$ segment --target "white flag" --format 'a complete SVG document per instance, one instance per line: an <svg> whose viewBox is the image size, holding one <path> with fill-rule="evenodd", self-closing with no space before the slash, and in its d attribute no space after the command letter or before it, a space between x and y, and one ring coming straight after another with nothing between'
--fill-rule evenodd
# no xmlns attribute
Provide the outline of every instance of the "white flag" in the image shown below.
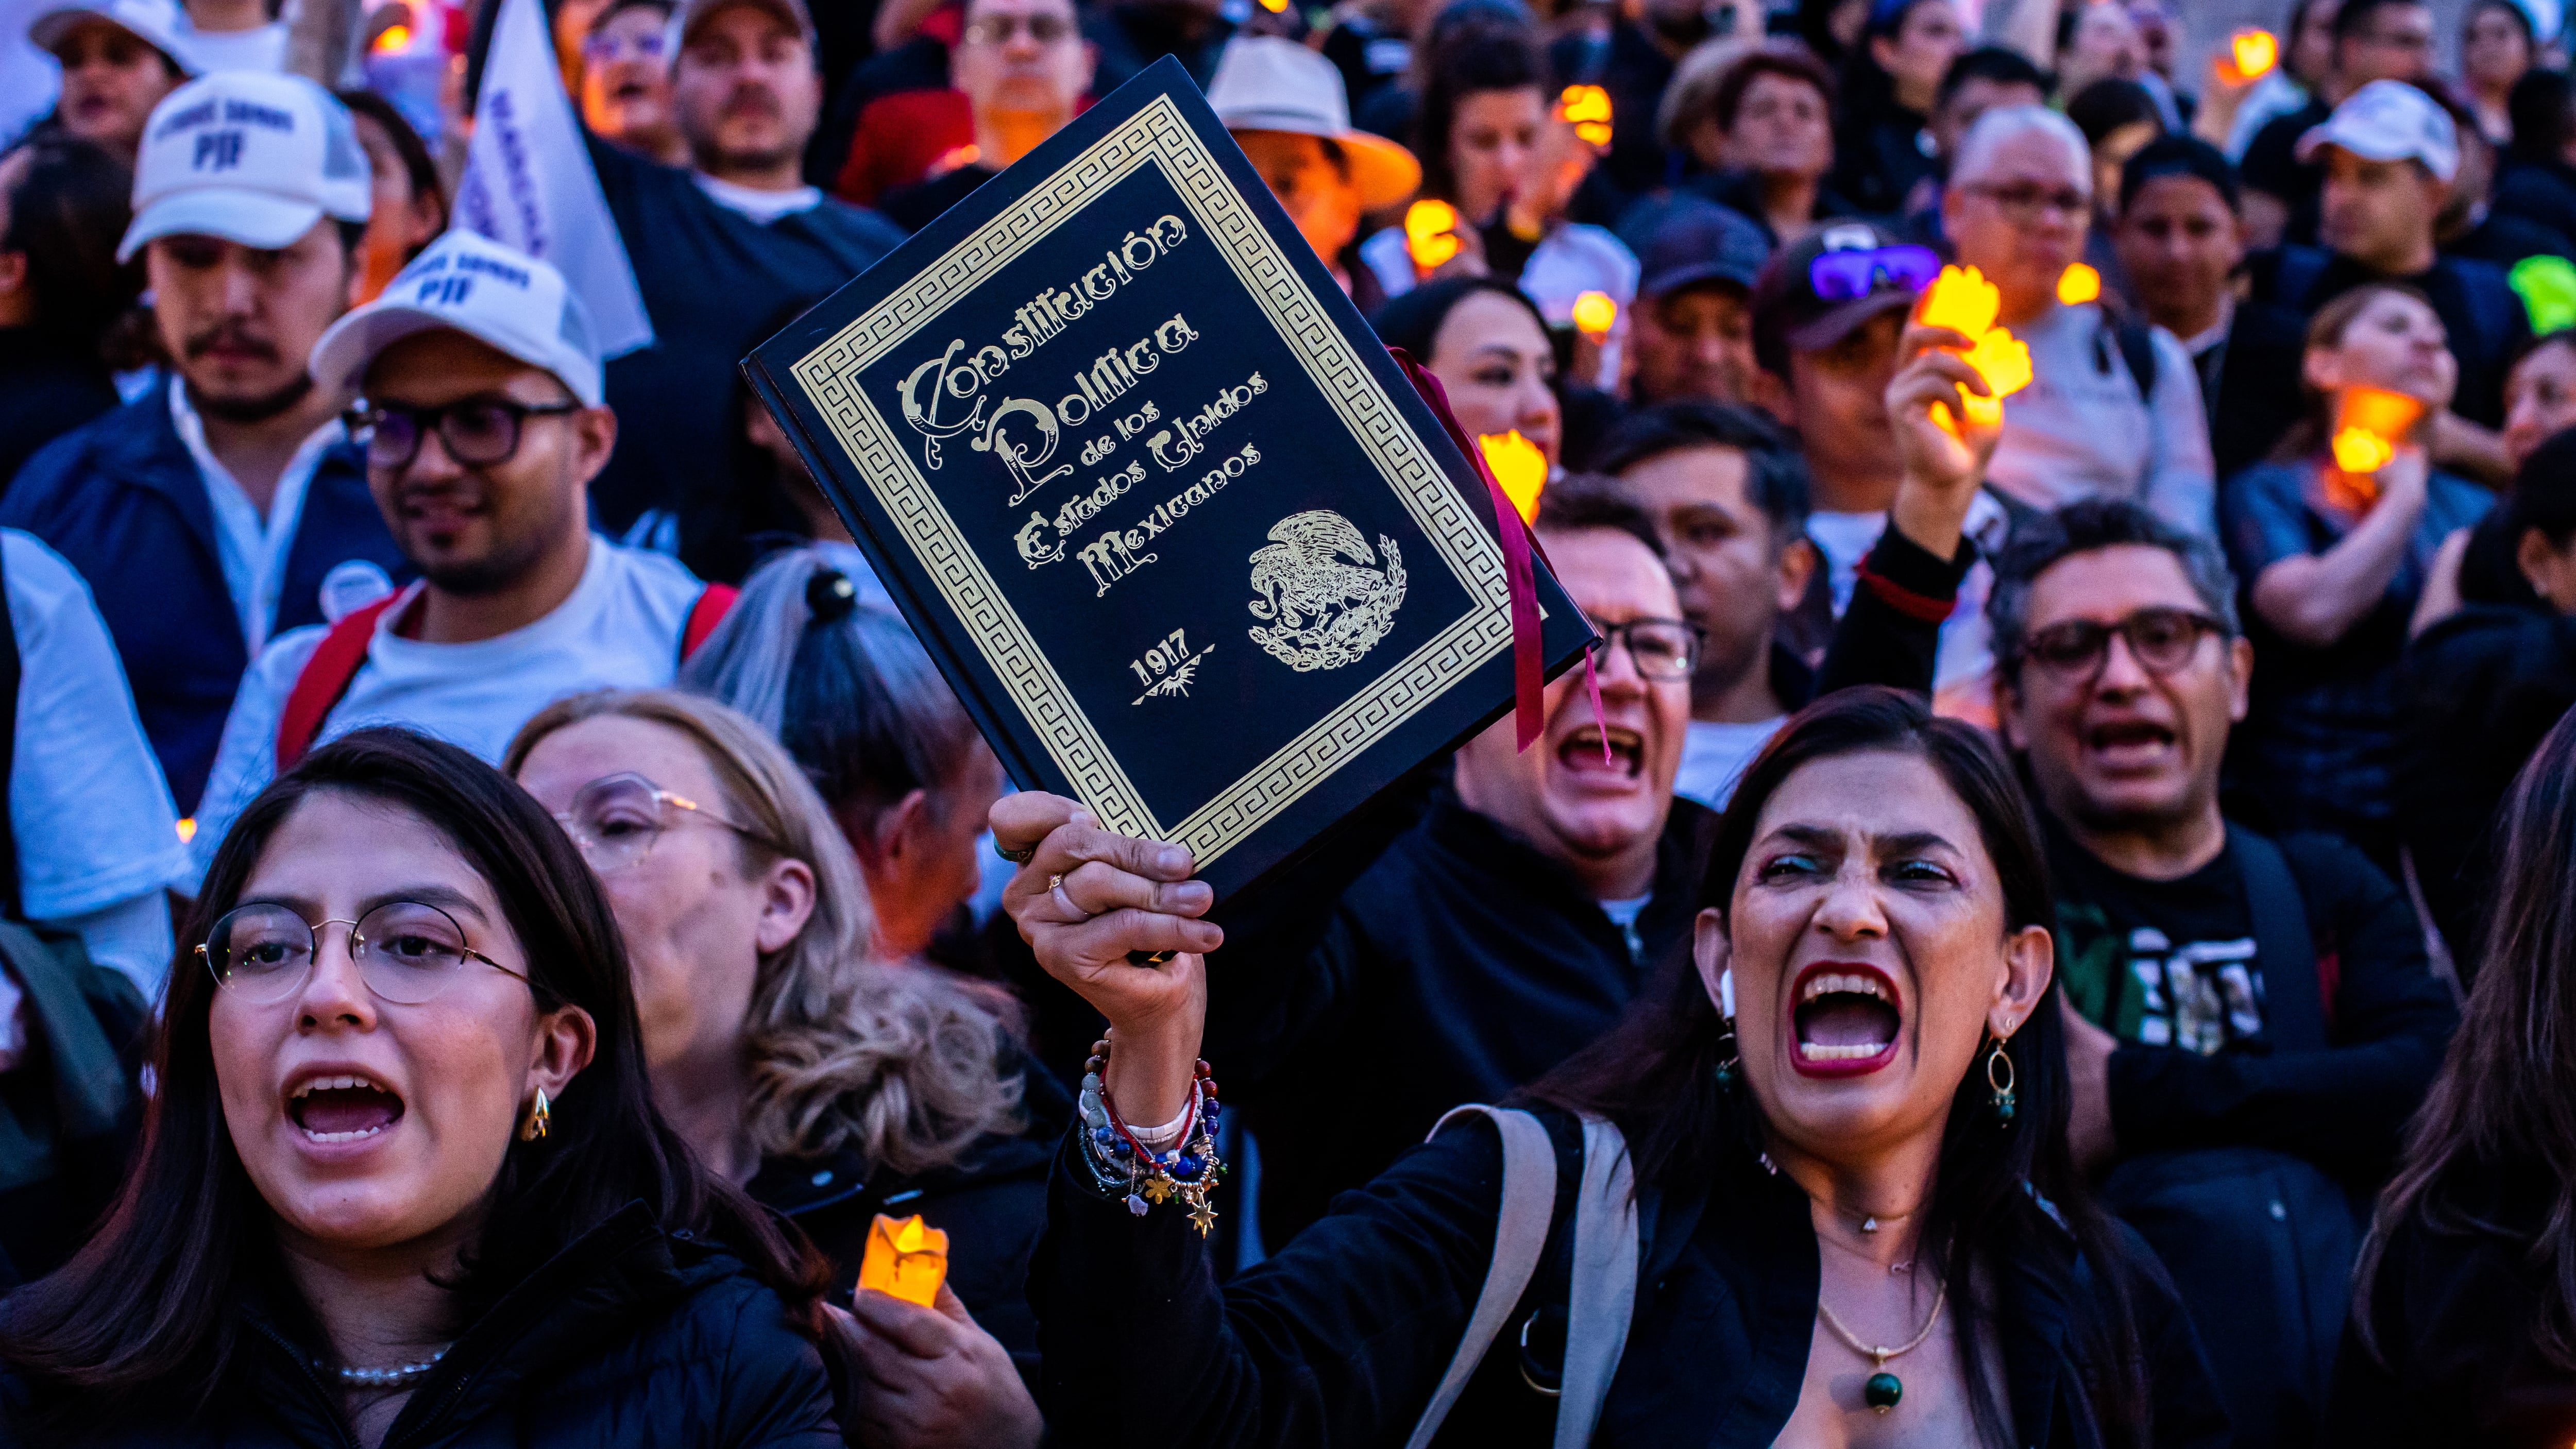
<svg viewBox="0 0 2576 1449"><path fill-rule="evenodd" d="M539 0L503 0L488 53L465 170L458 187L454 224L554 264L584 304L604 358L651 345L654 334L630 264L560 77Z"/></svg>

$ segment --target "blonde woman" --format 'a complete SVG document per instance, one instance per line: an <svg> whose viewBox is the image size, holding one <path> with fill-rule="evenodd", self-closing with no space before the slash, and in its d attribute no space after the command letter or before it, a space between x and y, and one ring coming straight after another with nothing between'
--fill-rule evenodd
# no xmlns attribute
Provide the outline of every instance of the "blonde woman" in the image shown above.
<svg viewBox="0 0 2576 1449"><path fill-rule="evenodd" d="M983 1002L939 973L886 967L870 955L871 912L855 861L830 812L787 752L745 717L715 702L670 691L602 691L561 700L532 719L510 746L504 768L562 823L601 880L627 945L654 1101L711 1170L800 1227L834 1263L834 1295L857 1316L871 1389L858 1416L867 1443L1033 1443L1037 1413L1013 1361L1034 1367L1035 1329L1022 1291L1028 1256L1043 1223L1045 1173L1068 1114L1049 1078L1025 1073L1010 1030ZM950 1289L933 1312L873 1294L850 1296L876 1213L920 1214L950 1235Z"/></svg>

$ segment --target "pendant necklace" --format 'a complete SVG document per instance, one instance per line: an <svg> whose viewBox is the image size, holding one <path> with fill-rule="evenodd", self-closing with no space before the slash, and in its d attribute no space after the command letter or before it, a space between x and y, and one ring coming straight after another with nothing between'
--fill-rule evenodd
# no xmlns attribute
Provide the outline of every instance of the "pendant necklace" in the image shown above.
<svg viewBox="0 0 2576 1449"><path fill-rule="evenodd" d="M1856 1353L1871 1360L1876 1371L1864 1382L1863 1401L1879 1415L1885 1415L1900 1402L1903 1391L1901 1379L1886 1369L1886 1361L1914 1350L1929 1339L1946 1300L1946 1283L1936 1293L1935 1302L1921 1329L1903 1345L1889 1347L1867 1345L1850 1331L1818 1297L1817 1314L1826 1327Z"/></svg>

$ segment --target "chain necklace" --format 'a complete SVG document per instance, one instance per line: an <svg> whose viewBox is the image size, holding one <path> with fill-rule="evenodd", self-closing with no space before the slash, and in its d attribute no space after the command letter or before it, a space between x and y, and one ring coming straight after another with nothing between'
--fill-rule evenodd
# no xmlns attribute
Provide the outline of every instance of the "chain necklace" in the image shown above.
<svg viewBox="0 0 2576 1449"><path fill-rule="evenodd" d="M1863 1401L1878 1414L1885 1415L1900 1402L1903 1391L1902 1379L1885 1369L1886 1362L1920 1347L1932 1334L1946 1300L1946 1284L1942 1284L1936 1294L1935 1302L1921 1329L1903 1345L1888 1347L1867 1345L1848 1329L1819 1298L1816 1311L1825 1326L1855 1352L1871 1360L1876 1371L1864 1382Z"/></svg>
<svg viewBox="0 0 2576 1449"><path fill-rule="evenodd" d="M354 1387L380 1389L406 1386L427 1375L444 1357L447 1350L443 1349L426 1359L413 1363L384 1368L365 1368L334 1366L327 1369L340 1383Z"/></svg>

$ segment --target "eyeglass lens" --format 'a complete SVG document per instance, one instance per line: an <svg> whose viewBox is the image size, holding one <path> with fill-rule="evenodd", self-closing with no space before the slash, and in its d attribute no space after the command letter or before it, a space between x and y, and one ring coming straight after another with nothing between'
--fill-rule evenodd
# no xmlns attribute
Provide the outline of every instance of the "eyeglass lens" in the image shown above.
<svg viewBox="0 0 2576 1449"><path fill-rule="evenodd" d="M570 808L561 818L584 857L596 872L607 874L632 865L648 852L663 827L662 795L651 782L636 774L624 774L593 781L577 794Z"/></svg>
<svg viewBox="0 0 2576 1449"><path fill-rule="evenodd" d="M1668 681L1689 678L1695 668L1698 638L1687 623L1658 620L1636 620L1604 627L1598 649L1606 651L1614 641L1623 642L1640 676L1652 680Z"/></svg>
<svg viewBox="0 0 2576 1449"><path fill-rule="evenodd" d="M351 949L365 984L376 996L400 1004L419 1004L432 998L453 979L469 952L462 927L442 909L416 902L389 902L367 912L354 927ZM294 994L308 978L318 948L314 926L283 905L259 903L239 907L218 920L204 948L219 985L253 1002L272 1003Z"/></svg>
<svg viewBox="0 0 2576 1449"><path fill-rule="evenodd" d="M2052 188L2031 182L1983 188L2001 209L2017 217L2034 218L2044 209L2070 216L2082 215L2089 204L2082 193L2070 187Z"/></svg>
<svg viewBox="0 0 2576 1449"><path fill-rule="evenodd" d="M487 466L505 461L515 453L520 439L522 411L500 402L470 400L438 409L403 409L378 406L364 416L368 463L377 468L394 469L408 466L417 455L424 429L435 426L442 446L457 463L467 466Z"/></svg>
<svg viewBox="0 0 2576 1449"><path fill-rule="evenodd" d="M1054 15L1014 16L990 16L977 21L965 31L966 38L980 44L1005 45L1024 29L1035 44L1046 45L1063 39L1072 32L1072 23L1063 17Z"/></svg>
<svg viewBox="0 0 2576 1449"><path fill-rule="evenodd" d="M2033 633L2029 646L2030 656L2056 673L2088 676L2101 667L2107 655L2108 641L2114 633L2121 635L2140 664L2153 673L2164 674L2190 661L2203 630L2209 626L2202 618L2181 610L2145 609L2111 625L2091 620L2071 620Z"/></svg>

